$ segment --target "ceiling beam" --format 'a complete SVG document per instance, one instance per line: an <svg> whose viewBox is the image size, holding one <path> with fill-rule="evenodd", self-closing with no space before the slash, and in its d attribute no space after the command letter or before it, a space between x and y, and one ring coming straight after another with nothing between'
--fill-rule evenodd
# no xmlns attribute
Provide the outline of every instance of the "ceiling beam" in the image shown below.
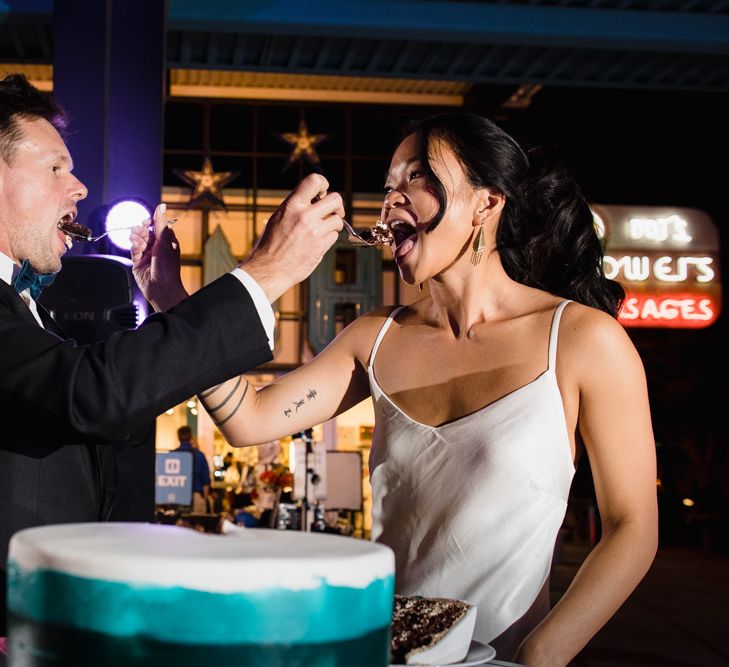
<svg viewBox="0 0 729 667"><path fill-rule="evenodd" d="M270 0L266 2L251 0L169 0L169 30L288 34L409 40L433 40L467 43L523 45L670 52L729 53L729 15L533 5L411 0L318 0L315 4L293 0Z"/></svg>

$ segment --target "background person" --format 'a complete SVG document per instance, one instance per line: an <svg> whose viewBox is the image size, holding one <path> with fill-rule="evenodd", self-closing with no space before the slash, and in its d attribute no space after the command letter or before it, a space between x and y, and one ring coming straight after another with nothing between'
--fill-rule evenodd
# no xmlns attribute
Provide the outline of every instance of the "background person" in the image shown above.
<svg viewBox="0 0 729 667"><path fill-rule="evenodd" d="M193 442L192 429L188 426L183 426L177 429L177 435L180 445L173 451L185 451L189 452L193 455L192 506L193 513L207 513L209 509L210 479L210 472L208 463L205 456Z"/></svg>

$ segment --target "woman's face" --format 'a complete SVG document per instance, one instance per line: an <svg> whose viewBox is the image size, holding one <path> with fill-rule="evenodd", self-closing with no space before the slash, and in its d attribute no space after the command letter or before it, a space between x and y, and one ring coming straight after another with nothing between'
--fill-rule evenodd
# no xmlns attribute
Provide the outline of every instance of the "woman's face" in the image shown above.
<svg viewBox="0 0 729 667"><path fill-rule="evenodd" d="M434 231L425 233L438 211L438 202L426 177L419 156L416 135L409 135L398 147L393 156L386 180L382 219L392 231L394 239L393 254L403 280L410 284L417 284L441 273L461 257L468 248L474 230L473 223L479 200L477 192L470 184L459 161L448 145L441 141L431 142L430 165L446 190L447 206L444 216Z"/></svg>

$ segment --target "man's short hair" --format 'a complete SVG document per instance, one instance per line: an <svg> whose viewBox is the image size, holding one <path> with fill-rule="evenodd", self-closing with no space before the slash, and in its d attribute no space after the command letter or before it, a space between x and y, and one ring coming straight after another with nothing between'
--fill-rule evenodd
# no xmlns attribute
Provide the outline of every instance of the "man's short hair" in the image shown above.
<svg viewBox="0 0 729 667"><path fill-rule="evenodd" d="M52 124L59 133L63 134L68 124L67 116L61 107L46 93L40 91L28 82L25 76L20 74L10 74L0 81L0 156L7 164L11 164L16 152L18 143L24 135L17 121L23 119L32 120L43 118Z"/></svg>
<svg viewBox="0 0 729 667"><path fill-rule="evenodd" d="M179 441L182 442L190 441L192 437L192 429L188 426L183 426L178 429L177 433Z"/></svg>

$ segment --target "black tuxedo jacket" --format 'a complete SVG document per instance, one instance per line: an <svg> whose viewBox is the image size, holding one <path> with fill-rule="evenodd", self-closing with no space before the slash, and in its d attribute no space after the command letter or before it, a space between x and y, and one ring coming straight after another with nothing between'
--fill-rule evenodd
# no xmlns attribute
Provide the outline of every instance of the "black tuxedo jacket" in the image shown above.
<svg viewBox="0 0 729 667"><path fill-rule="evenodd" d="M5 590L7 547L13 533L27 527L58 523L105 520L110 512L112 491L113 445L125 441L167 409L208 388L272 359L267 337L249 293L235 277L226 274L166 313L150 316L138 329L114 334L105 342L82 346L63 338L59 329L42 307L38 307L47 330L41 328L20 296L0 279L0 548L0 637L5 634Z"/></svg>

